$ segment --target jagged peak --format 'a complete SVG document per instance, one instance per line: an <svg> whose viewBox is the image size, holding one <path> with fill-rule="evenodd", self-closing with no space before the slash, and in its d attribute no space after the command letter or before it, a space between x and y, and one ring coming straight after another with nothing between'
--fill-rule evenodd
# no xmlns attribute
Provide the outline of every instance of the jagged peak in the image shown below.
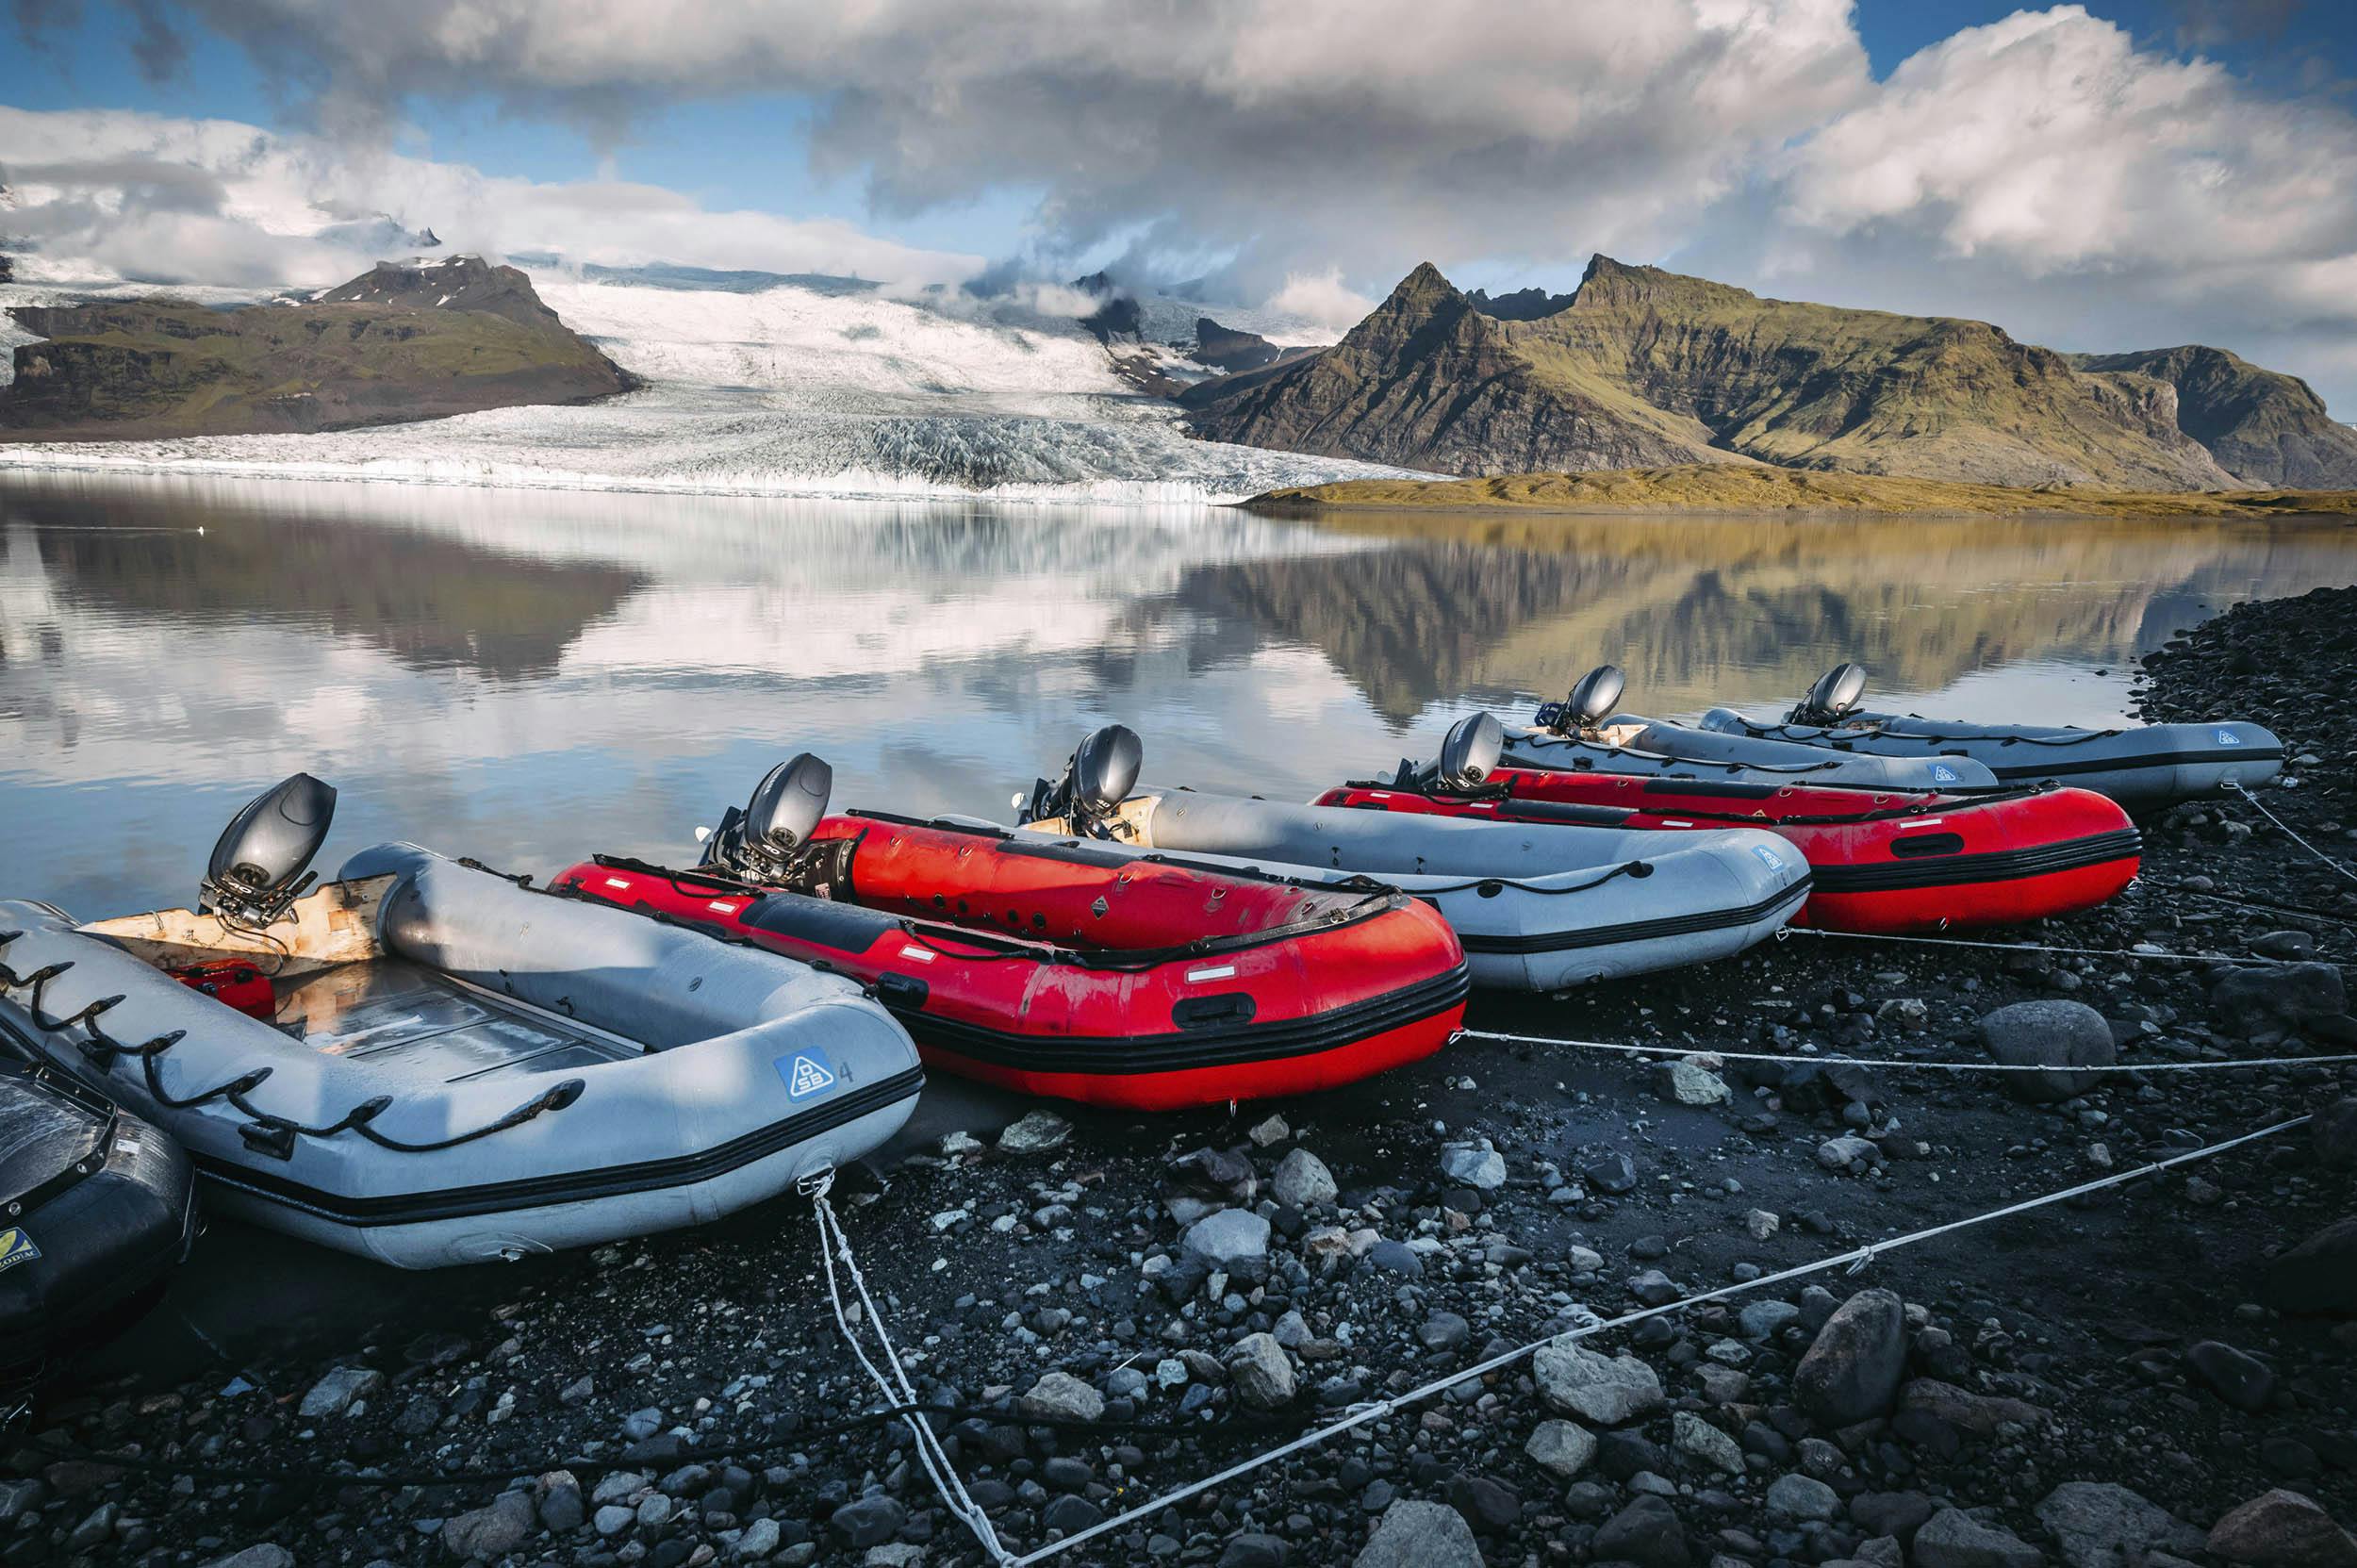
<svg viewBox="0 0 2357 1568"><path fill-rule="evenodd" d="M1572 308L1588 308L1693 306L1715 303L1755 302L1758 296L1739 288L1651 266L1625 264L1597 252L1591 260L1573 297Z"/></svg>
<svg viewBox="0 0 2357 1568"><path fill-rule="evenodd" d="M1387 309L1409 305L1427 305L1436 300L1462 298L1459 291L1431 262L1421 262L1404 277L1392 292L1381 308Z"/></svg>

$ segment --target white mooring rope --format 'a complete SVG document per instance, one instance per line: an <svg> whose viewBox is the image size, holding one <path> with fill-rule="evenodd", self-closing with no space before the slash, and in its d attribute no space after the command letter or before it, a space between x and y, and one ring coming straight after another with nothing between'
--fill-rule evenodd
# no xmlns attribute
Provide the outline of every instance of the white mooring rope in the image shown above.
<svg viewBox="0 0 2357 1568"><path fill-rule="evenodd" d="M2229 780L2224 786L2241 797L2309 854L2346 879L2357 883L2357 873L2329 854L2311 844L2268 809L2255 795L2238 782Z"/></svg>
<svg viewBox="0 0 2357 1568"><path fill-rule="evenodd" d="M1789 1065L1838 1065L1886 1069L1983 1073L2096 1074L2323 1066L2357 1063L2357 1053L2314 1056L2077 1065L1917 1060L1726 1050L1706 1046L1607 1042L1460 1029L1450 1039L1475 1039L1504 1043L1566 1047L1595 1051L1679 1058L1708 1057L1725 1061L1771 1062Z"/></svg>
<svg viewBox="0 0 2357 1568"><path fill-rule="evenodd" d="M812 1199L820 1237L820 1251L835 1321L858 1362L883 1396L886 1405L915 1406L919 1403L857 1264L844 1230L828 1198L833 1176L830 1169L799 1184ZM902 1417L914 1439L919 1462L951 1512L975 1537L994 1562L1009 1565L1016 1560L998 1540L983 1510L974 1502L926 1416L913 1412ZM838 1254L863 1307L865 1320L874 1331L889 1378L877 1367L849 1320L834 1268Z"/></svg>
<svg viewBox="0 0 2357 1568"><path fill-rule="evenodd" d="M1550 1345L1571 1343L1697 1305L1746 1294L1838 1268L1856 1274L1887 1252L2052 1205L2223 1153L2306 1125L2313 1115L2304 1114L2248 1133L1958 1220L1929 1227L1745 1281L1739 1281L1533 1341L1390 1398L1355 1407L1338 1420L1020 1556L1011 1554L968 1494L927 1422L914 1415L907 1418L927 1472L949 1507L1000 1568L1028 1568L1226 1483L1442 1393L1449 1388L1518 1362ZM806 1184L817 1209L830 1290L839 1328L888 1402L916 1403L891 1348L826 1196L831 1175ZM877 1369L851 1330L835 1283L832 1248L838 1246L892 1368L893 1381Z"/></svg>

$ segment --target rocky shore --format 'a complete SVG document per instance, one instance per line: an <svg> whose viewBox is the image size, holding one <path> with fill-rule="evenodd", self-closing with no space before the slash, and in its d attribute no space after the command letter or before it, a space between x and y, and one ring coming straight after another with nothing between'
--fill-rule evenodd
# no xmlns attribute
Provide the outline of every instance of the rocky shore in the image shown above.
<svg viewBox="0 0 2357 1568"><path fill-rule="evenodd" d="M1389 1400L1545 1335L1741 1283L2314 1114L2307 1124L2219 1156L1922 1244L1543 1349L1081 1543L1060 1562L1461 1568L1615 1562L1645 1568L2357 1568L2356 1070L2335 1064L2187 1073L2170 1064L2357 1051L2341 966L2357 957L2357 883L2294 842L2357 863L2357 588L2235 609L2150 656L2139 700L2148 718L2252 717L2279 731L2296 759L2260 810L2233 799L2149 821L2145 881L2109 909L2020 933L2016 950L1799 936L1713 968L1475 1014L1481 1032L1690 1047L1677 1065L1474 1037L1419 1066L1325 1098L1158 1120L1047 1111L948 1134L889 1169L843 1172L833 1198L893 1339L969 1491L1020 1556L1376 1401ZM15 1564L567 1563L974 1564L986 1559L947 1510L835 1329L808 1204L793 1199L714 1228L453 1279L456 1326L354 1317L316 1342L239 1346L197 1374L61 1381L0 1459L0 1563ZM2110 1072L2003 1077L1934 1068L1993 1059ZM1789 1055L1789 1064L1712 1059L1711 1049Z"/></svg>

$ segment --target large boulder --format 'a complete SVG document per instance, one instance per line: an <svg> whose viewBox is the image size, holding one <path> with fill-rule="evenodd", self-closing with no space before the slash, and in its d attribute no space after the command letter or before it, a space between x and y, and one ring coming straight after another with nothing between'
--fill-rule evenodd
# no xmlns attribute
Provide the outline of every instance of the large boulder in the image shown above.
<svg viewBox="0 0 2357 1568"><path fill-rule="evenodd" d="M2268 1268L2263 1294L2267 1304L2289 1312L2357 1314L2357 1215L2331 1224L2275 1259Z"/></svg>
<svg viewBox="0 0 2357 1568"><path fill-rule="evenodd" d="M2112 1066L2118 1060L2112 1029L2101 1014L2085 1003L2064 999L2039 999L2010 1004L1986 1015L1979 1023L1984 1043L1992 1059L2003 1065L2057 1069ZM2032 1104L2058 1101L2089 1092L2102 1081L2099 1072L2054 1071L2003 1073L2004 1088L2016 1098Z"/></svg>
<svg viewBox="0 0 2357 1568"><path fill-rule="evenodd" d="M1825 1323L1793 1374L1793 1401L1807 1413L1827 1427L1845 1427L1888 1411L1905 1372L1907 1345L1904 1305L1895 1294L1880 1288L1861 1291L1843 1303Z"/></svg>
<svg viewBox="0 0 2357 1568"><path fill-rule="evenodd" d="M2225 1032L2247 1037L2288 1031L2347 1012L2346 988L2341 971L2333 965L2311 962L2232 969L2220 977L2212 987L2212 1005Z"/></svg>
<svg viewBox="0 0 2357 1568"><path fill-rule="evenodd" d="M1070 1374L1058 1370L1046 1373L1016 1401L1019 1415L1035 1420L1097 1421L1104 1415L1104 1398L1093 1386Z"/></svg>
<svg viewBox="0 0 2357 1568"><path fill-rule="evenodd" d="M1480 1552L1471 1528L1458 1510L1440 1503L1400 1500L1385 1510L1366 1546L1355 1557L1353 1568L1483 1568Z"/></svg>
<svg viewBox="0 0 2357 1568"><path fill-rule="evenodd" d="M2207 1543L2211 1553L2229 1561L2255 1568L2357 1568L2357 1543L2312 1498L2278 1488L2246 1502L2220 1518L2209 1532Z"/></svg>
<svg viewBox="0 0 2357 1568"><path fill-rule="evenodd" d="M1982 1525L1956 1508L1941 1509L1917 1531L1908 1555L1915 1568L2041 1568L2043 1557L2039 1551L2003 1528Z"/></svg>
<svg viewBox="0 0 2357 1568"><path fill-rule="evenodd" d="M1558 1342L1542 1346L1534 1358L1533 1370L1542 1396L1553 1410L1597 1425L1616 1426L1649 1414L1662 1406L1664 1394L1657 1377L1648 1364L1633 1356L1606 1357L1576 1345Z"/></svg>
<svg viewBox="0 0 2357 1568"><path fill-rule="evenodd" d="M2052 1535L2069 1568L2138 1568L2156 1548L2182 1559L2203 1549L2204 1534L2130 1489L2112 1483L2071 1481L2058 1486L2036 1507L2036 1517Z"/></svg>

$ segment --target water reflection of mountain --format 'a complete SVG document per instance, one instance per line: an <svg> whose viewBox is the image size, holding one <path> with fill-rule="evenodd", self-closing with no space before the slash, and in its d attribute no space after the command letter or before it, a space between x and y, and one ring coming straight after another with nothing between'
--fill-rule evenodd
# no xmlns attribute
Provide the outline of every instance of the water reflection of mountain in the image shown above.
<svg viewBox="0 0 2357 1568"><path fill-rule="evenodd" d="M2126 658L2199 616L2198 605L2343 580L2357 555L2357 538L2344 526L2080 520L1558 518L1523 522L1378 514L1339 525L1391 544L1341 558L1206 564L1184 574L1178 602L1268 637L1300 640L1321 649L1394 725L1463 692L1491 701L1559 689L1590 665L1610 659L1629 670L1632 707L1668 713L1789 694L1837 658L1863 659L1883 692L1939 690L1969 671L2030 657Z"/></svg>
<svg viewBox="0 0 2357 1568"><path fill-rule="evenodd" d="M69 503L41 492L0 494L0 529L27 533L60 598L198 625L260 621L316 628L366 640L415 668L462 668L506 680L546 675L588 625L608 615L651 580L634 568L591 560L545 561L437 535L318 520L304 514L224 505L184 493L128 495L102 488L76 493Z"/></svg>

